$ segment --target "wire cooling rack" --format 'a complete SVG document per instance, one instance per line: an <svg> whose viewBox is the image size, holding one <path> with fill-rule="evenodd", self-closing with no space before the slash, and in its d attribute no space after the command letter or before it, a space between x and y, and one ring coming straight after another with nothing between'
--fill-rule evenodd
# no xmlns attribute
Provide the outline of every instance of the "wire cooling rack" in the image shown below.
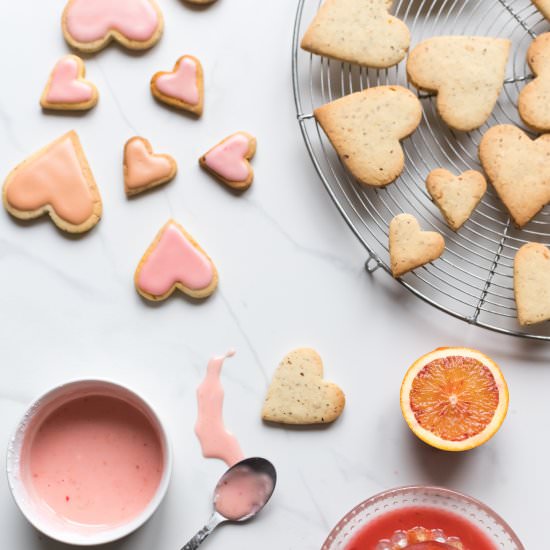
<svg viewBox="0 0 550 550"><path fill-rule="evenodd" d="M432 229L444 234L447 249L440 259L400 278L399 282L416 295L439 309L470 323L499 332L542 340L550 340L550 324L522 328L517 322L513 286L513 262L516 251L525 243L532 241L550 245L550 211L544 211L522 230L516 230L491 186L470 220L456 233L449 229L425 189L425 179L432 169L442 167L457 173L470 169L481 170L478 158L478 144L488 128L497 124L512 123L526 130L518 115L517 100L520 90L532 76L526 61L527 49L536 35L550 30L550 25L529 0L395 0L392 12L408 24L412 37L411 48L426 38L438 35L481 35L510 38L513 42L504 88L491 117L483 127L470 133L455 132L447 127L437 115L434 94L418 93L424 109L422 123L414 134L403 142L406 159L405 170L397 181L383 189L362 187L345 169L312 114L315 108L339 97L376 85L398 84L411 88L406 80L405 62L385 70L368 69L312 55L300 49L300 39L321 4L320 0L298 0L293 41L293 84L298 120L308 152L324 185L349 226L368 251L367 271L371 273L380 268L389 273L388 224L396 214L403 212L415 215L424 230Z"/></svg>

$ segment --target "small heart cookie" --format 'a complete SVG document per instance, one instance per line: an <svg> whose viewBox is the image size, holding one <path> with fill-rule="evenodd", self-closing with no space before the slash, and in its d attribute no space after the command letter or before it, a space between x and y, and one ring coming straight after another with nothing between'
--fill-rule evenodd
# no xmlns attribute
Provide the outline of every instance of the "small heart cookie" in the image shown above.
<svg viewBox="0 0 550 550"><path fill-rule="evenodd" d="M190 55L185 55L179 58L171 72L158 72L151 78L150 88L153 96L160 101L172 106L192 113L198 116L202 116L204 101L204 81L202 65L198 59Z"/></svg>
<svg viewBox="0 0 550 550"><path fill-rule="evenodd" d="M411 51L407 61L407 73L409 81L419 89L437 93L437 108L441 117L451 128L461 131L470 131L480 127L488 120L498 99L504 81L506 68L511 42L507 39L473 36L439 36L423 41Z"/></svg>
<svg viewBox="0 0 550 550"><path fill-rule="evenodd" d="M58 228L71 233L81 233L87 231L97 224L102 214L102 204L98 189L76 132L70 131L28 158L11 171L4 183L3 192L3 202L7 211L15 217L24 220L34 219L47 213Z"/></svg>
<svg viewBox="0 0 550 550"><path fill-rule="evenodd" d="M262 411L262 420L283 424L300 425L325 424L335 421L341 414L345 405L345 395L337 385L323 380L323 366L322 359L315 350L305 348L295 350L286 355L277 368L265 399Z"/></svg>
<svg viewBox="0 0 550 550"><path fill-rule="evenodd" d="M155 0L69 0L64 10L62 18L62 26L64 37L71 47L84 52L97 52L106 46L111 40L115 40L127 48L134 50L141 50L150 48L159 40L163 30L163 19L162 14Z"/></svg>
<svg viewBox="0 0 550 550"><path fill-rule="evenodd" d="M97 88L90 82L85 79L85 66L83 61L80 57L73 55L67 55L60 59L56 64L50 75L49 79L42 94L40 102L42 108L56 110L87 110L92 108L97 104L98 98Z"/></svg>
<svg viewBox="0 0 550 550"><path fill-rule="evenodd" d="M468 220L486 192L487 183L484 177L480 172L469 170L457 176L444 169L435 169L427 176L426 187L428 192L451 228L456 232Z"/></svg>
<svg viewBox="0 0 550 550"><path fill-rule="evenodd" d="M543 15L546 19L550 20L550 0L531 0L532 2L538 9Z"/></svg>
<svg viewBox="0 0 550 550"><path fill-rule="evenodd" d="M254 175L253 170L249 161L254 156L256 149L256 139L251 135L245 132L238 132L231 135L223 140L211 149L199 159L200 166L207 170L223 183L235 190L245 190L252 184Z"/></svg>
<svg viewBox="0 0 550 550"><path fill-rule="evenodd" d="M342 161L350 171L362 184L378 187L384 186L394 181L401 173L404 167L404 155L400 141L413 133L421 122L422 108L418 98L408 90L400 86L381 86L370 88L341 98L316 109L314 115L336 150Z"/></svg>
<svg viewBox="0 0 550 550"><path fill-rule="evenodd" d="M484 134L479 147L479 155L484 170L517 227L521 228L534 218L543 207L550 202L550 134L545 134L534 140L518 128L512 125L498 125L491 128Z"/></svg>
<svg viewBox="0 0 550 550"><path fill-rule="evenodd" d="M216 288L218 283L218 274L215 266L212 261L195 240L188 234L184 228L173 220L169 220L160 231L143 256L135 272L134 280L137 291L145 298L152 301L158 301L165 300L177 289L190 297L198 299L210 296Z"/></svg>
<svg viewBox="0 0 550 550"><path fill-rule="evenodd" d="M536 243L527 243L520 248L516 254L514 262L514 288L517 310L518 320L521 325L530 325L542 322L550 319L550 251L546 246Z"/></svg>
<svg viewBox="0 0 550 550"><path fill-rule="evenodd" d="M410 41L410 33L404 22L388 13L394 0L325 0L301 41L301 47L310 52L343 61L376 68L387 68L399 63L406 55Z"/></svg>
<svg viewBox="0 0 550 550"><path fill-rule="evenodd" d="M174 178L177 172L177 164L173 157L167 154L154 154L152 147L149 141L143 138L135 136L127 141L124 148L124 159L123 163L124 173L124 183L127 196L131 196L153 188L170 181Z"/></svg>
<svg viewBox="0 0 550 550"><path fill-rule="evenodd" d="M396 278L400 277L406 273L435 260L440 257L445 248L444 238L438 232L422 231L418 222L415 217L409 214L399 214L392 219L389 229L389 250L392 275Z"/></svg>

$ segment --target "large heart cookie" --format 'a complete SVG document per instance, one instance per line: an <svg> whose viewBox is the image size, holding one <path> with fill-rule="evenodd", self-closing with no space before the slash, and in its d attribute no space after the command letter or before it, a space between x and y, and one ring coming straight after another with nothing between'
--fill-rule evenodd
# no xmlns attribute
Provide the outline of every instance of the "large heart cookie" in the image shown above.
<svg viewBox="0 0 550 550"><path fill-rule="evenodd" d="M429 173L426 182L426 187L434 202L438 207L451 228L456 232L467 221L485 194L487 185L484 177L480 172L469 170L457 176L444 169L436 169Z"/></svg>
<svg viewBox="0 0 550 550"><path fill-rule="evenodd" d="M70 131L24 161L11 171L4 183L3 192L3 204L10 214L22 220L30 220L48 213L53 221L60 229L73 233L83 233L98 223L102 212L102 204L98 189L76 132Z"/></svg>
<svg viewBox="0 0 550 550"><path fill-rule="evenodd" d="M149 141L143 138L135 136L126 142L124 150L124 159L123 163L124 171L124 179L125 191L128 196L134 195L168 182L174 178L177 172L177 165L175 160L170 155L164 154L155 154Z"/></svg>
<svg viewBox="0 0 550 550"><path fill-rule="evenodd" d="M414 132L420 123L422 115L422 107L416 96L408 90L400 86L379 86L342 97L315 110L315 116L330 140L344 164L362 184L374 186L384 186L394 181L404 169L404 155L400 141Z"/></svg>
<svg viewBox="0 0 550 550"><path fill-rule="evenodd" d="M256 139L251 135L245 132L237 132L224 139L202 156L199 160L200 165L225 184L233 189L240 190L245 190L252 184L254 173L249 161L254 156L256 149Z"/></svg>
<svg viewBox="0 0 550 550"><path fill-rule="evenodd" d="M302 48L313 53L368 67L385 68L399 63L406 55L410 41L409 31L404 22L388 13L394 1L390 0L326 0L306 32L301 43Z"/></svg>
<svg viewBox="0 0 550 550"><path fill-rule="evenodd" d="M480 142L479 153L480 159L484 169L500 198L508 210L515 225L520 228L526 225L550 200L550 134L545 134L532 141L522 130L512 125L498 125L487 131Z"/></svg>
<svg viewBox="0 0 550 550"><path fill-rule="evenodd" d="M460 131L470 131L481 126L487 121L493 110L504 82L507 61L511 44L510 40L497 38L466 36L439 36L423 41L411 51L407 63L407 72L410 82L419 89L437 93L437 108L441 117L450 127Z"/></svg>
<svg viewBox="0 0 550 550"><path fill-rule="evenodd" d="M139 50L150 48L159 40L163 30L163 19L162 14L155 0L69 0L64 10L62 18L62 28L66 40L73 48L86 52L95 52L103 48L113 39L130 49Z"/></svg>
<svg viewBox="0 0 550 550"><path fill-rule="evenodd" d="M532 0L532 2L539 10L544 16L546 19L550 20L550 0Z"/></svg>
<svg viewBox="0 0 550 550"><path fill-rule="evenodd" d="M392 219L389 229L389 247L391 268L393 276L397 278L408 272L439 258L445 249L445 240L438 232L422 231L418 222L415 217L409 214L400 214Z"/></svg>
<svg viewBox="0 0 550 550"><path fill-rule="evenodd" d="M345 396L341 389L334 383L325 381L323 377L323 366L321 358L315 350L305 348L292 351L281 361L275 373L267 394L262 411L262 418L266 421L285 424L302 425L321 424L333 422L339 417L345 407Z"/></svg>
<svg viewBox="0 0 550 550"><path fill-rule="evenodd" d="M145 298L154 301L159 301L168 298L176 289L193 298L205 298L211 295L217 287L218 279L218 273L212 261L199 245L184 228L173 220L169 220L160 231L142 258L135 272L134 280L137 291Z"/></svg>
<svg viewBox="0 0 550 550"><path fill-rule="evenodd" d="M536 243L527 243L520 248L515 257L514 264L514 287L518 318L520 325L529 325L539 323L550 319L550 251L546 246Z"/></svg>

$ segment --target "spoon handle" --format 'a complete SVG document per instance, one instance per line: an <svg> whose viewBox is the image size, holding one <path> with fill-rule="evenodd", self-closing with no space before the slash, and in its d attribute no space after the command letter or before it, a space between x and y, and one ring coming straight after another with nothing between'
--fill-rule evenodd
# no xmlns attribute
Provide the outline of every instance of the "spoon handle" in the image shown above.
<svg viewBox="0 0 550 550"><path fill-rule="evenodd" d="M181 550L197 550L202 543L213 531L219 524L224 519L222 517L215 513L211 517L207 524L201 529L185 544Z"/></svg>

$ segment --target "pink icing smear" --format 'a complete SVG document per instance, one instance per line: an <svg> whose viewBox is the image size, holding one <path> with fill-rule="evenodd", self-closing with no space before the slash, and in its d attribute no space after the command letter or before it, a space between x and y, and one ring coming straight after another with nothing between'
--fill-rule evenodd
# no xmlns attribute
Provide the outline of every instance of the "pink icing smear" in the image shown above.
<svg viewBox="0 0 550 550"><path fill-rule="evenodd" d="M226 180L237 182L248 180L249 172L249 166L246 160L246 156L249 149L249 138L243 134L238 133L225 140L206 154L204 158L206 166Z"/></svg>
<svg viewBox="0 0 550 550"><path fill-rule="evenodd" d="M50 103L62 103L75 104L89 102L93 96L93 88L87 83L79 80L79 68L78 63L74 58L67 56L58 61L52 73L46 100Z"/></svg>
<svg viewBox="0 0 550 550"><path fill-rule="evenodd" d="M182 101L191 105L197 105L200 100L200 96L197 81L197 66L195 60L185 57L179 64L175 72L164 74L160 76L156 79L156 87L162 94Z"/></svg>
<svg viewBox="0 0 550 550"><path fill-rule="evenodd" d="M211 263L187 238L185 234L172 222L163 231L156 245L145 261L140 270L137 281L138 287L146 293L156 296L161 296L167 293L176 283L180 283L190 290L198 290L206 288L212 283L214 275Z"/></svg>
<svg viewBox="0 0 550 550"><path fill-rule="evenodd" d="M128 39L143 42L150 40L155 34L160 24L159 15L150 0L70 0L66 13L66 21L67 29L72 38L83 43L96 41L102 39L111 31L117 31Z"/></svg>
<svg viewBox="0 0 550 550"><path fill-rule="evenodd" d="M244 458L238 440L226 430L223 420L223 409L224 391L220 379L221 369L226 358L233 356L235 352L231 349L226 355L212 358L208 363L206 377L197 389L198 415L195 427L195 432L200 442L203 454L206 458L218 458L222 460L230 467Z"/></svg>

